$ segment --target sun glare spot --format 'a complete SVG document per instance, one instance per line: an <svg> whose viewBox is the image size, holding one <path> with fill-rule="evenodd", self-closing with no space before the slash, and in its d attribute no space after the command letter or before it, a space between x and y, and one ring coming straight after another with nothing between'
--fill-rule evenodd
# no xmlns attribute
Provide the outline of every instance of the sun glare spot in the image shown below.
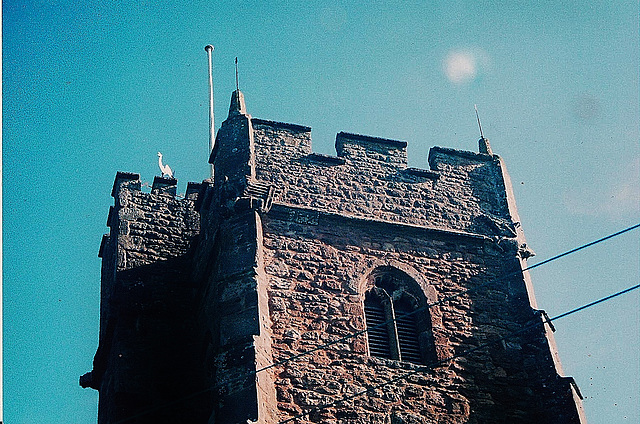
<svg viewBox="0 0 640 424"><path fill-rule="evenodd" d="M452 83L458 85L462 85L473 81L477 76L480 67L486 67L488 64L488 59L484 53L464 50L452 50L447 55L443 62L443 70L448 80Z"/></svg>
<svg viewBox="0 0 640 424"><path fill-rule="evenodd" d="M469 82L475 78L476 74L476 62L474 56L467 52L450 52L446 58L444 64L446 77L454 84L463 84Z"/></svg>

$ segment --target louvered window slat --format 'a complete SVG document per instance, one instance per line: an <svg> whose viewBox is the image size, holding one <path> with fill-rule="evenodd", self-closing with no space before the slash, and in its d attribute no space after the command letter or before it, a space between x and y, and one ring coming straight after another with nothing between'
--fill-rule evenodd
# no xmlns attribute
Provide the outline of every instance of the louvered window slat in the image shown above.
<svg viewBox="0 0 640 424"><path fill-rule="evenodd" d="M379 300L375 298L368 298L365 302L365 317L368 331L369 349L372 356L387 358L391 358L391 354L388 330L385 323L386 317L383 307Z"/></svg>
<svg viewBox="0 0 640 424"><path fill-rule="evenodd" d="M414 315L405 315L411 311L406 308L398 307L396 310L396 321L398 333L398 338L402 360L404 361L416 363L423 363L421 354L418 336L418 329Z"/></svg>

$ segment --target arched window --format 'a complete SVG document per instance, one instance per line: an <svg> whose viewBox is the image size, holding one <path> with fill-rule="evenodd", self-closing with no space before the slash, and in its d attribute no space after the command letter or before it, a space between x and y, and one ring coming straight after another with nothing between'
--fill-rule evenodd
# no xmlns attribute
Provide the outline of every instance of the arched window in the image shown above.
<svg viewBox="0 0 640 424"><path fill-rule="evenodd" d="M392 267L382 267L375 270L370 277L370 288L365 294L364 309L369 351L371 356L393 359L420 364L432 364L436 357L432 334L431 319L426 298L418 284L406 274Z"/></svg>

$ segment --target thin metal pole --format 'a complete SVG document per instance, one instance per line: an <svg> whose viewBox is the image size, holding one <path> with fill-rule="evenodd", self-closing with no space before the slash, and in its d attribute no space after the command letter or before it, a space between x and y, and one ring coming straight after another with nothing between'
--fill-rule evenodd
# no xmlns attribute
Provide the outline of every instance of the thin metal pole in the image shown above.
<svg viewBox="0 0 640 424"><path fill-rule="evenodd" d="M481 138L484 139L483 133L480 121L478 112L477 105L474 104L475 111L477 119L477 120L479 127Z"/></svg>
<svg viewBox="0 0 640 424"><path fill-rule="evenodd" d="M235 57L235 68L236 86L236 91L239 91L239 87L238 72L238 59L239 58Z"/></svg>
<svg viewBox="0 0 640 424"><path fill-rule="evenodd" d="M212 53L215 47L211 45L204 46L208 56L209 84L209 115L210 119L209 126L210 126L209 130L209 158L213 150L215 142L215 131L214 108L214 94L213 81L212 58ZM210 173L212 178L214 175L214 168L213 164L210 164Z"/></svg>

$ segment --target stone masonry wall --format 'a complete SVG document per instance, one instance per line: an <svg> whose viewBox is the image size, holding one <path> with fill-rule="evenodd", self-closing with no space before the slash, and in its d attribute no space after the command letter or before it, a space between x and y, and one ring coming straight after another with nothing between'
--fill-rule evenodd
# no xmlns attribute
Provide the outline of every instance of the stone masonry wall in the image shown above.
<svg viewBox="0 0 640 424"><path fill-rule="evenodd" d="M118 243L118 271L126 270L171 259L182 257L187 253L194 238L199 232L200 217L194 209L192 199L175 199L175 180L165 179L169 183L173 191L167 190L168 187L159 184L153 188L151 193L142 192L139 188L141 182L137 181L137 187L132 187L136 180L126 182L126 186L117 187L115 191L115 206L110 215L109 227L117 225Z"/></svg>
<svg viewBox="0 0 640 424"><path fill-rule="evenodd" d="M206 353L204 359L204 373L207 387L215 387L210 396L211 421L220 424L233 424L242 422L271 423L266 417L274 414L274 402L266 403L275 397L272 380L269 373L261 373L256 381L255 370L272 362L269 324L262 257L261 230L258 217L255 211L245 208L228 217L219 224L211 260L212 268L207 280L199 294L198 311L201 330L207 333Z"/></svg>
<svg viewBox="0 0 640 424"><path fill-rule="evenodd" d="M194 289L185 270L189 264L188 255L191 244L199 229L199 218L193 207L193 200L175 198L175 180L157 179L151 193L141 192L139 177L135 174L118 173L113 192L115 203L107 220L112 233L103 240L101 251L103 262L103 275L100 346L94 362L95 385L100 391L99 420L103 422L128 418L142 411L150 410L144 420L202 416L202 408L195 402L182 404L170 410L153 410L166 402L192 392L195 378L194 356L192 348L194 331L192 313Z"/></svg>
<svg viewBox="0 0 640 424"><path fill-rule="evenodd" d="M309 127L252 119L256 174L259 184L270 184L275 190L273 206L264 220L265 271L268 279L274 359L278 361L365 328L363 306L366 276L380 265L409 271L423 287L425 297L446 298L512 272L512 276L495 286L455 298L431 309L433 334L439 359L460 355L464 356L403 380L400 376L417 368L413 364L368 356L366 336L362 335L282 366L275 377L281 419L286 419L395 378L394 384L311 414L309 422L390 423L576 422L580 420L570 382L558 375L543 326L471 353L465 352L541 321L540 313L532 308L521 261L528 254L513 205L509 203L504 165L498 156L433 147L429 155L430 170L407 168L406 142L342 133L336 137L337 157L312 153Z"/></svg>
<svg viewBox="0 0 640 424"><path fill-rule="evenodd" d="M364 329L363 303L366 277L377 266L389 266L408 271L418 279L426 292L432 290L440 300L497 278L518 265L514 259L510 259L492 242L480 237L464 237L320 213L310 220L310 212L275 206L265 223L265 269L270 279L269 289L275 361L284 360L292 355ZM442 364L427 372L418 372L408 378L311 415L309 422L354 423L503 423L577 422L557 414L558 406L566 397L555 393L560 390L568 391L562 381L547 377L554 367L548 352L541 348L542 328L538 330ZM419 365L367 356L366 336L358 336L282 366L276 377L278 404L282 420L416 370ZM517 276L494 287L452 300L432 309L433 331L440 358L447 358L514 331L539 318L530 308L522 279Z"/></svg>
<svg viewBox="0 0 640 424"><path fill-rule="evenodd" d="M290 205L299 205L359 217L467 232L510 237L516 236L508 211L501 167L497 156L438 148L432 148L429 159L431 170L407 168L406 142L342 133L338 134L336 141L337 157L311 153L311 133L308 127L270 122L253 118L252 122L256 155L256 179L271 183L280 191L275 201Z"/></svg>

